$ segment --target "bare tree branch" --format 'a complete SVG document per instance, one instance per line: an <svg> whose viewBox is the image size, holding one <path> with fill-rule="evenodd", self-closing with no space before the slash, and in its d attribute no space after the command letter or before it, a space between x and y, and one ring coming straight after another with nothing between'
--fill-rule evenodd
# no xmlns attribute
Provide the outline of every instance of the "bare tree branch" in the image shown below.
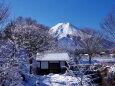
<svg viewBox="0 0 115 86"><path fill-rule="evenodd" d="M81 37L76 37L78 36L74 37L74 40L77 46L78 44L81 48L83 52L83 53L87 53L89 56L89 63L91 63L91 59L93 54L99 51L101 47L101 45L100 41L102 40L103 36L101 32L94 30L90 28L85 28L81 30L85 33L86 33L88 34Z"/></svg>
<svg viewBox="0 0 115 86"><path fill-rule="evenodd" d="M102 30L103 29L111 35L111 39L115 42L115 9L111 12L113 13L108 14L110 15L108 16L104 19L102 24L101 25Z"/></svg>

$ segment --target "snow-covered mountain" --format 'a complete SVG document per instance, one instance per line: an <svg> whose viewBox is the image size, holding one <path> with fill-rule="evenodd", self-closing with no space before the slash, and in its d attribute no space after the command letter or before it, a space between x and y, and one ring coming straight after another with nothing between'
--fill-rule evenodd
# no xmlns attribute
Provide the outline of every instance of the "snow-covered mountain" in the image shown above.
<svg viewBox="0 0 115 86"><path fill-rule="evenodd" d="M58 24L54 26L50 29L50 33L54 35L54 36L57 40L58 47L64 49L69 49L67 50L73 49L71 50L76 49L75 44L73 40L73 36L77 36L81 37L82 40L84 37L82 37L87 35L87 36L89 35L85 33L80 30L80 29L69 23L58 23ZM77 47L79 47L78 45Z"/></svg>
<svg viewBox="0 0 115 86"><path fill-rule="evenodd" d="M73 25L69 23L58 23L57 25L53 26L50 30L50 31L56 38L60 39L65 37L70 38L75 35L76 36L80 36L82 39L83 37L82 36L87 35L87 34L81 31L76 27Z"/></svg>
<svg viewBox="0 0 115 86"><path fill-rule="evenodd" d="M56 39L58 48L64 49L73 50L77 48L81 48L77 43L77 47L74 41L73 40L73 36L75 36L79 37L83 40L87 38L93 37L92 36L86 33L81 31L80 29L69 23L58 23L58 24L54 26L50 29L50 33L54 35L55 39ZM110 48L114 46L115 44L115 43L112 42L104 39L101 41L104 48Z"/></svg>

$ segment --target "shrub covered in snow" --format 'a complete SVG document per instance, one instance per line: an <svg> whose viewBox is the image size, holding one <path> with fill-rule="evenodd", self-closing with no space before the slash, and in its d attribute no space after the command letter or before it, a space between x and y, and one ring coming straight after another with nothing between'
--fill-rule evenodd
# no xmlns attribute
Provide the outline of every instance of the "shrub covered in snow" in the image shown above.
<svg viewBox="0 0 115 86"><path fill-rule="evenodd" d="M102 84L104 85L102 86L114 86L115 84L115 65L111 66L107 74L107 76L103 77L103 79L101 80L103 80Z"/></svg>
<svg viewBox="0 0 115 86"><path fill-rule="evenodd" d="M15 59L15 52L13 44L8 40L7 41L5 40L0 40L0 85L5 86L14 86L15 84L15 86L19 84L21 84L21 77L19 73L20 69L19 67L19 63L17 59L16 57Z"/></svg>

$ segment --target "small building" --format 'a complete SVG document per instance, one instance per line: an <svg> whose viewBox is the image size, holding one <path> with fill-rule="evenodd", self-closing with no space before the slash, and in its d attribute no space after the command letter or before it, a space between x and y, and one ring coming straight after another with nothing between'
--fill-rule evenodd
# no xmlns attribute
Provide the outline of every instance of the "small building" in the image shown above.
<svg viewBox="0 0 115 86"><path fill-rule="evenodd" d="M65 72L66 68L63 67L65 66L69 66L67 64L67 60L68 62L70 58L69 57L68 53L48 53L41 55L37 55L36 59L38 67L38 74L42 74L40 75L44 74L55 73L60 73Z"/></svg>

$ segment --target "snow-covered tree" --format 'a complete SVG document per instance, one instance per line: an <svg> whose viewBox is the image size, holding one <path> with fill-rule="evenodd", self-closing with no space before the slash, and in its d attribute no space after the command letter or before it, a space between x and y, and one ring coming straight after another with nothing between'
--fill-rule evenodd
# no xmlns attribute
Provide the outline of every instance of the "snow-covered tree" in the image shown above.
<svg viewBox="0 0 115 86"><path fill-rule="evenodd" d="M30 25L26 24L23 25L15 24L14 28L12 30L12 38L19 49L20 48L24 48L28 53L29 57L34 56L38 53L36 52L40 52L47 51L49 49L51 49L53 44L52 45L53 39L53 37L49 34L48 29L48 28L40 24L34 25L28 24Z"/></svg>
<svg viewBox="0 0 115 86"><path fill-rule="evenodd" d="M26 53L29 58L23 58L27 61L24 62L29 62L31 65L33 60L34 61L35 58L37 53L39 53L53 49L55 45L55 42L52 36L52 35L49 34L49 28L41 24L36 24L35 21L30 18L27 18L19 17L14 21L13 21L7 25L7 26L4 31L6 35L6 37L12 40L12 41L15 45L17 51L22 50ZM30 23L31 21L31 25ZM29 65L28 66L29 68Z"/></svg>
<svg viewBox="0 0 115 86"><path fill-rule="evenodd" d="M16 57L15 59L15 49L13 43L9 40L0 40L0 85L5 86L12 86L16 85L14 86L21 84L21 77L19 73L20 73L19 64L18 60L17 59Z"/></svg>
<svg viewBox="0 0 115 86"><path fill-rule="evenodd" d="M91 63L92 56L93 54L98 52L101 48L102 46L101 42L103 38L103 35L101 31L97 31L89 28L85 28L81 30L89 35L83 35L82 38L80 37L75 36L73 37L76 44L77 45L78 45L82 48L80 48L83 52L81 53L85 54L85 53L89 55L89 63Z"/></svg>
<svg viewBox="0 0 115 86"><path fill-rule="evenodd" d="M0 43L0 86L15 86L20 84L21 86L21 77L19 73L19 66L18 61L15 57L15 51L14 44L9 40L5 38L4 39L1 35ZM6 23L7 18L8 20L9 12L9 5L5 4L4 0L1 0L0 3L0 28L4 28L1 26L4 26ZM2 36L3 34L1 33Z"/></svg>

